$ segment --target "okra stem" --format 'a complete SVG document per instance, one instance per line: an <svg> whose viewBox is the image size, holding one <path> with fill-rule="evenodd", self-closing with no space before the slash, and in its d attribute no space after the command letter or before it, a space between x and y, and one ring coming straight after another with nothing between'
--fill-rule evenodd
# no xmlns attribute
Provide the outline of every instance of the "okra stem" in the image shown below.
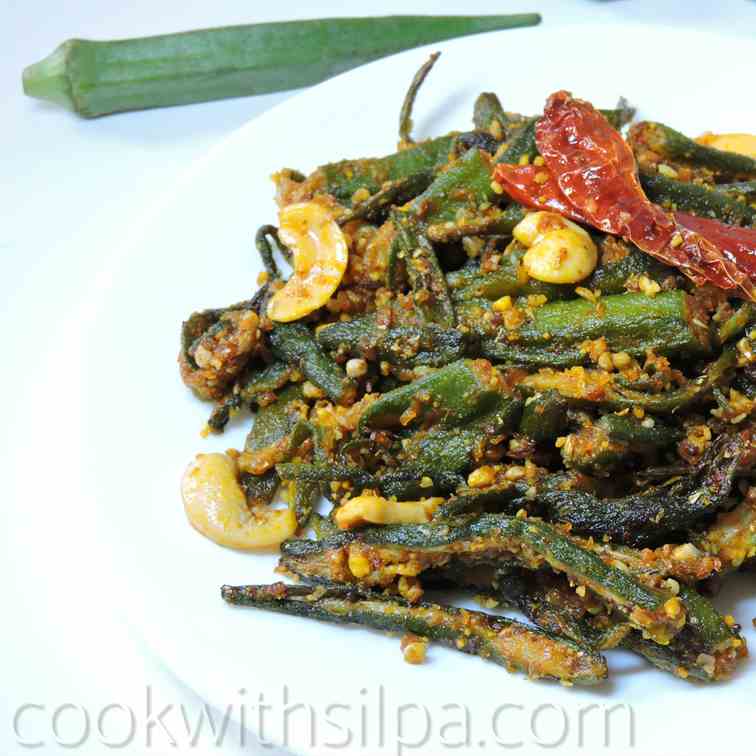
<svg viewBox="0 0 756 756"><path fill-rule="evenodd" d="M400 111L399 122L399 141L406 144L414 143L411 133L413 128L412 113L416 97L423 83L435 64L440 55L440 51L431 54L429 58L419 69L414 76L406 94Z"/></svg>

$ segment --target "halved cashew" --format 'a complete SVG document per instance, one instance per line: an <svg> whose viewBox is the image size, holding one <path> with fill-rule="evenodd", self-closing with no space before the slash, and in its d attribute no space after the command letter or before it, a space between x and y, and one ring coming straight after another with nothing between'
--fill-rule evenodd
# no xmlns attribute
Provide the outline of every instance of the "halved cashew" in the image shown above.
<svg viewBox="0 0 756 756"><path fill-rule="evenodd" d="M591 274L597 265L598 257L596 246L588 233L579 226L555 213L544 211L539 211L527 215L513 230L513 236L518 241L529 248L523 258L523 266L530 277L543 282L564 284L577 283Z"/></svg>
<svg viewBox="0 0 756 756"><path fill-rule="evenodd" d="M272 321L287 322L297 320L324 305L339 285L346 269L348 260L348 246L347 239L328 208L316 202L305 202L286 206L279 211L279 238L293 253L293 274L282 288L271 298L267 311L268 316Z"/></svg>
<svg viewBox="0 0 756 756"><path fill-rule="evenodd" d="M438 506L444 501L442 497L432 497L419 501L392 501L370 492L351 499L339 506L334 515L335 522L340 529L354 528L367 523L376 524L419 524L429 522Z"/></svg>
<svg viewBox="0 0 756 756"><path fill-rule="evenodd" d="M720 150L734 152L754 158L756 158L756 135L745 133L738 133L720 134L706 133L694 140L700 144Z"/></svg>
<svg viewBox="0 0 756 756"><path fill-rule="evenodd" d="M275 546L295 533L297 526L295 514L292 509L275 509L268 507L249 509L245 495L238 481L238 468L234 459L225 454L211 453L197 455L184 474L181 485L185 511L190 524L202 534L220 545L243 550L247 550Z"/></svg>

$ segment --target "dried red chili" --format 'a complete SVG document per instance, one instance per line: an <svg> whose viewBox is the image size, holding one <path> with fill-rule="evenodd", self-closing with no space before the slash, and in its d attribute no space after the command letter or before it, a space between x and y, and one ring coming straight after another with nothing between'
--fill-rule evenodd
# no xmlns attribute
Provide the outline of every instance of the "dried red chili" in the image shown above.
<svg viewBox="0 0 756 756"><path fill-rule="evenodd" d="M714 219L704 218L680 212L675 212L674 217L678 224L704 237L717 246L752 277L756 279L756 229L738 227L726 224Z"/></svg>
<svg viewBox="0 0 756 756"><path fill-rule="evenodd" d="M714 221L689 220L692 216L669 214L646 198L638 180L635 161L630 147L600 112L589 103L574 98L563 90L549 96L542 118L536 124L536 142L545 163L543 167L498 165L493 176L514 199L528 206L555 211L631 241L647 253L680 269L699 285L708 281L724 289L737 289L748 298L756 300L756 288L751 276L756 274L756 240L743 231Z"/></svg>
<svg viewBox="0 0 756 756"><path fill-rule="evenodd" d="M562 193L553 176L545 166L499 164L495 167L493 177L506 191L511 198L525 206L543 210L550 210L579 222L589 224L588 220L569 203Z"/></svg>

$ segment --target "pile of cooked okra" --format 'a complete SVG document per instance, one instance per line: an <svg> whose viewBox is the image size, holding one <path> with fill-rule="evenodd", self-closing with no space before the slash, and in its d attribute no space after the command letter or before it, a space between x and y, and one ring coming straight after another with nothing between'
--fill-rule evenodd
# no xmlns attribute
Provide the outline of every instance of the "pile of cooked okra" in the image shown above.
<svg viewBox="0 0 756 756"><path fill-rule="evenodd" d="M402 633L406 661L420 662L431 640L537 677L584 685L607 678L606 650L622 647L682 679L716 681L730 676L747 653L740 625L710 602L724 577L748 566L756 553L756 487L750 487L755 461L756 357L754 349L756 246L756 137L743 134L708 135L694 140L658 122L637 122L627 104L601 111L563 91L551 95L543 113L532 117L505 111L496 95L483 92L474 104L473 129L417 142L411 136L412 103L435 57L416 74L401 110L398 151L384 157L340 160L306 174L286 168L274 176L280 223L259 228L254 242L265 269L250 300L194 313L183 325L179 360L182 379L200 398L213 402L208 431L254 419L243 450L197 455L181 483L189 523L220 545L246 550L281 545L280 570L297 582L221 588L226 602ZM422 600L427 589L469 590L487 612ZM524 613L527 623L500 615L502 608Z"/></svg>

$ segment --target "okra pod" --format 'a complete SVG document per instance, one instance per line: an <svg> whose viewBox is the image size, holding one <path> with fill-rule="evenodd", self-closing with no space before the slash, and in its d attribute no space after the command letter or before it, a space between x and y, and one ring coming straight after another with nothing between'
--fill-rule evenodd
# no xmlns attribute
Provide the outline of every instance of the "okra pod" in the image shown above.
<svg viewBox="0 0 756 756"><path fill-rule="evenodd" d="M192 313L188 319L181 324L181 345L178 359L180 373L183 381L199 398L217 400L223 398L259 347L259 292L253 298L224 308L209 309Z"/></svg>
<svg viewBox="0 0 756 756"><path fill-rule="evenodd" d="M691 544L665 544L655 549L639 549L604 541L597 542L593 539L583 539L576 536L579 543L590 548L609 564L628 571L640 579L655 575L664 578L673 578L681 582L692 583L708 578L720 570L721 566L720 560L696 548Z"/></svg>
<svg viewBox="0 0 756 756"><path fill-rule="evenodd" d="M749 181L726 183L717 184L712 187L714 190L740 199L751 200L756 196L756 180Z"/></svg>
<svg viewBox="0 0 756 756"><path fill-rule="evenodd" d="M587 623L583 621L587 611L585 607L586 601L579 598L568 586L563 577L543 570L529 572L525 570L515 568L494 571L489 588L493 597L522 612L528 620L550 633L567 638L591 647L595 646L595 639L588 629Z"/></svg>
<svg viewBox="0 0 756 756"><path fill-rule="evenodd" d="M756 307L749 302L745 302L738 307L731 317L721 324L718 330L717 337L720 344L724 344L737 336L749 325L756 321Z"/></svg>
<svg viewBox="0 0 756 756"><path fill-rule="evenodd" d="M502 210L493 204L497 196L491 187L492 177L492 163L490 155L481 149L471 148L447 169L439 173L432 184L409 204L409 212L427 227L429 237L435 241L449 241L460 237L460 229L473 222L487 227L502 214Z"/></svg>
<svg viewBox="0 0 756 756"><path fill-rule="evenodd" d="M360 430L390 427L426 419L430 416L435 417L441 425L459 425L481 415L495 407L505 390L500 374L486 360L460 360L398 388L383 394L366 408L360 419ZM412 418L404 414L414 409ZM403 415L407 420L402 423Z"/></svg>
<svg viewBox="0 0 756 756"><path fill-rule="evenodd" d="M375 315L370 314L347 321L334 322L319 328L316 335L317 342L326 350L379 361L386 361L394 367L412 367L421 366L442 367L475 351L475 338L470 334L430 323L423 325L399 325L387 328L380 325Z"/></svg>
<svg viewBox="0 0 756 756"><path fill-rule="evenodd" d="M621 464L625 462L630 452L627 444L613 438L601 427L592 423L587 423L578 430L564 437L564 442L561 448L561 455L566 468L576 470L600 477L607 477Z"/></svg>
<svg viewBox="0 0 756 756"><path fill-rule="evenodd" d="M636 154L646 149L651 151L664 160L674 163L681 163L694 167L700 167L708 170L719 180L748 180L756 178L756 159L742 154L716 149L699 143L664 124L648 121L636 123L631 129L628 139ZM644 161L641 156L641 166Z"/></svg>
<svg viewBox="0 0 756 756"><path fill-rule="evenodd" d="M280 249L280 242L278 236L278 229L274 226L268 224L260 227L255 234L255 246L257 250L266 271L272 279L279 279L281 275L274 257L274 251L270 244L269 237L273 237Z"/></svg>
<svg viewBox="0 0 756 756"><path fill-rule="evenodd" d="M331 195L348 208L354 204L353 197L358 190L374 195L381 191L386 182L395 182L419 174L434 172L447 163L456 138L454 133L419 143L413 147L379 158L369 158L339 161L322 166L306 180L320 191Z"/></svg>
<svg viewBox="0 0 756 756"><path fill-rule="evenodd" d="M620 130L626 125L630 123L634 117L636 110L624 97L620 97L616 106L614 109L603 109L600 111L607 119L615 129Z"/></svg>
<svg viewBox="0 0 756 756"><path fill-rule="evenodd" d="M572 298L574 294L574 286L545 283L529 277L522 263L522 259L527 251L525 247L517 242L512 242L501 255L496 270L483 272L476 268L465 268L448 274L447 279L453 300L456 304L473 301L477 299L496 300L507 295L513 297L535 295L543 295L550 301Z"/></svg>
<svg viewBox="0 0 756 756"><path fill-rule="evenodd" d="M708 682L725 679L731 675L739 658L744 655L745 646L738 634L729 628L711 604L693 590L683 586L677 594L687 613L688 621L682 631L665 646L644 638L642 634L618 618L602 611L591 597L580 598L561 577L536 573L508 572L496 572L493 579L494 597L520 610L531 621L548 632L567 637L582 645L598 650L619 647L638 653L658 668L686 679L690 678Z"/></svg>
<svg viewBox="0 0 756 756"><path fill-rule="evenodd" d="M347 377L342 368L327 355L318 344L309 328L301 323L287 323L285 324L276 324L270 334L270 340L272 351L277 358L300 370L311 382L323 390L329 398L338 403L349 404L354 400L355 390L353 381Z"/></svg>
<svg viewBox="0 0 756 756"><path fill-rule="evenodd" d="M667 646L663 646L643 638L642 634L634 632L627 635L620 646L641 656L658 669L685 679L696 680L702 682L711 682L719 680L728 675L717 676L716 665L709 671L697 665L694 661L702 654L696 654L694 659L684 644L679 644L674 641Z"/></svg>
<svg viewBox="0 0 756 756"><path fill-rule="evenodd" d="M651 417L642 421L630 414L620 415L611 413L602 416L596 423L588 422L578 430L568 435L561 449L562 456L566 467L580 470L598 476L608 476L619 465L627 462L632 454L650 455L674 443L681 435L677 429Z"/></svg>
<svg viewBox="0 0 756 756"><path fill-rule="evenodd" d="M736 627L730 627L711 603L689 586L681 585L677 596L685 608L689 620L685 627L663 651L634 632L622 645L643 656L654 665L685 679L692 678L708 682L727 679L732 675L738 662L747 654L746 646Z"/></svg>
<svg viewBox="0 0 756 756"><path fill-rule="evenodd" d="M415 221L402 211L392 211L392 217L397 233L398 254L403 260L417 310L422 313L426 321L451 329L456 323L456 318L444 275L441 269L433 246L423 233L418 229Z"/></svg>
<svg viewBox="0 0 756 756"><path fill-rule="evenodd" d="M696 183L679 181L660 174L640 173L641 185L649 199L669 210L679 210L703 217L714 218L731 225L742 226L753 226L756 222L756 209L747 203Z"/></svg>
<svg viewBox="0 0 756 756"><path fill-rule="evenodd" d="M261 400L268 400L274 396L274 392L287 385L295 370L285 362L275 361L266 366L262 367L256 362L247 365L242 374L235 383L229 395L222 400L213 410L208 421L208 425L214 432L222 432L230 419L232 413L246 406L251 409Z"/></svg>
<svg viewBox="0 0 756 756"><path fill-rule="evenodd" d="M311 85L368 62L417 46L482 32L539 24L539 14L513 14L500 16L398 16L313 19L231 26L116 41L67 40L45 59L23 70L23 88L27 95L64 106L86 117L146 108L177 105L287 90Z"/></svg>
<svg viewBox="0 0 756 756"><path fill-rule="evenodd" d="M679 429L657 418L647 418L642 421L630 413L623 414L611 413L602 416L596 423L612 440L626 444L631 451L642 453L663 448L676 442L681 436Z"/></svg>
<svg viewBox="0 0 756 756"><path fill-rule="evenodd" d="M640 293L632 293L603 297L595 303L583 299L551 303L534 309L530 319L524 318L519 328L509 328L494 325L493 313L479 300L458 306L460 321L481 334L481 354L491 360L536 367L577 365L588 361L588 354L583 346L584 342L604 338L611 352L625 352L635 357L643 357L650 348L661 355L704 355L710 348L708 326L696 315L691 298L682 291L669 291L652 298Z"/></svg>
<svg viewBox="0 0 756 756"><path fill-rule="evenodd" d="M511 164L524 163L530 163L538 155L538 151L535 138L535 127L538 119L534 117L526 119L521 128L516 131L503 150L497 155L495 159L497 163L507 163Z"/></svg>
<svg viewBox="0 0 756 756"><path fill-rule="evenodd" d="M737 365L737 350L729 346L707 368L703 374L679 388L656 394L629 389L619 385L611 374L579 367L561 371L544 369L524 378L519 387L526 392L540 392L548 390L556 390L569 401L579 406L597 406L617 410L641 408L649 412L660 414L676 414L702 401L711 395L713 389L726 383L732 376Z"/></svg>
<svg viewBox="0 0 756 756"><path fill-rule="evenodd" d="M470 236L510 236L515 226L524 218L526 211L523 207L514 203L512 203L503 208L499 207L489 209L479 214L467 215L463 214L454 222L453 227L450 222L428 226L426 232L431 242L446 243Z"/></svg>
<svg viewBox="0 0 756 756"><path fill-rule="evenodd" d="M479 95L474 104L473 123L477 130L486 131L499 140L506 140L512 132L523 125L525 117L519 114L505 112L497 95L490 92L484 92Z"/></svg>
<svg viewBox="0 0 756 756"><path fill-rule="evenodd" d="M299 482L324 484L336 481L345 481L351 484L353 493L368 488L379 491L383 496L389 498L394 497L398 500L413 500L456 488L463 479L434 471L431 479L432 485L426 485L429 471L403 465L399 468L389 468L380 473L370 473L360 467L329 462L312 464L302 463L285 463L277 465L277 470L282 480L291 480Z"/></svg>
<svg viewBox="0 0 756 756"><path fill-rule="evenodd" d="M554 439L564 431L568 423L567 412L569 406L567 400L556 391L551 390L528 397L525 401L519 427L519 433L530 438L537 443Z"/></svg>
<svg viewBox="0 0 756 756"><path fill-rule="evenodd" d="M424 170L408 176L385 182L378 191L364 199L353 203L350 208L339 215L338 220L340 225L359 219L374 221L383 220L392 206L402 204L412 199L425 190L433 180L434 174L432 170Z"/></svg>
<svg viewBox="0 0 756 756"><path fill-rule="evenodd" d="M577 684L595 684L607 676L606 662L602 656L566 639L557 638L542 631L510 619L455 607L424 602L412 604L397 598L390 598L345 587L314 588L277 583L269 586L222 586L221 596L227 603L266 609L324 621L357 624L389 632L409 632L469 654L480 656L505 667L526 673L531 679L549 678Z"/></svg>
<svg viewBox="0 0 756 756"><path fill-rule="evenodd" d="M475 452L483 446L485 439L484 433L480 429L460 428L447 429L435 428L427 431L419 431L405 441L402 458L403 463L422 473L435 476L441 474L461 474L472 466Z"/></svg>
<svg viewBox="0 0 756 756"><path fill-rule="evenodd" d="M477 98L474 105L473 122L476 129L487 131L498 139L507 139L527 121L526 117L517 113L511 113L504 111L497 94L483 91ZM631 121L636 110L629 105L624 98L620 98L616 109L601 110L602 113L610 122L618 130Z"/></svg>
<svg viewBox="0 0 756 756"><path fill-rule="evenodd" d="M280 483L280 479L277 474L275 469L271 469L261 475L254 475L245 473L240 476L240 484L245 493L248 505L251 509L268 505L273 499Z"/></svg>
<svg viewBox="0 0 756 756"><path fill-rule="evenodd" d="M570 523L575 532L601 538L606 536L616 542L638 546L658 543L668 534L688 528L708 514L716 512L729 497L741 457L749 451L750 442L736 435L725 439L710 451L699 475L691 475L670 485L662 485L637 494L633 493L622 497L601 499L590 493L578 491L550 491L538 496L538 503L550 519Z"/></svg>
<svg viewBox="0 0 756 756"><path fill-rule="evenodd" d="M540 476L534 479L526 478L518 478L511 480L497 476L490 485L475 487L464 484L457 486L453 494L434 512L434 519L440 520L458 516L463 514L489 512L504 512L512 515L521 510L532 510L536 508L539 493L552 490L595 490L595 480L574 471L567 471Z"/></svg>
<svg viewBox="0 0 756 756"><path fill-rule="evenodd" d="M304 438L308 437L311 431L306 422L303 410L303 394L301 384L292 384L281 391L274 402L260 409L256 414L254 424L247 437L245 444L245 450L249 452L259 452L281 444L285 440L287 449L292 449Z"/></svg>
<svg viewBox="0 0 756 756"><path fill-rule="evenodd" d="M290 484L290 494L298 527L301 531L308 526L314 511L314 507L321 497L321 489L319 484L305 481L296 481Z"/></svg>
<svg viewBox="0 0 756 756"><path fill-rule="evenodd" d="M662 263L646 254L636 247L609 235L599 238L599 246L601 250L601 263L583 285L587 289L600 291L604 296L623 293L632 287L636 287L641 275L660 285L679 274L677 270Z"/></svg>
<svg viewBox="0 0 756 756"><path fill-rule="evenodd" d="M294 384L281 391L276 401L260 409L256 414L255 421L245 441L244 450L238 459L242 486L251 504L268 504L281 481L275 470L275 464L291 459L305 440L311 437L313 428L306 420L303 409L301 384Z"/></svg>
<svg viewBox="0 0 756 756"><path fill-rule="evenodd" d="M622 614L635 627L644 631L657 642L666 643L685 625L685 610L668 592L646 586L627 573L605 564L599 556L580 546L572 539L541 520L497 514L486 514L472 519L432 522L426 525L407 525L364 528L321 541L287 541L282 546L281 564L285 568L308 579L347 582L359 581L361 585L387 587L395 582L397 564L407 564L413 574L444 566L460 555L470 562L477 558L483 562L502 557L516 561L527 569L539 569L548 566L590 589ZM366 557L372 569L357 579L348 567L348 556L355 552Z"/></svg>
<svg viewBox="0 0 756 756"><path fill-rule="evenodd" d="M277 465L276 469L283 481L294 481L306 483L327 483L333 481L347 481L353 484L355 488L362 488L371 486L376 483L376 477L370 473L357 466L350 466L329 462L325 463L284 463Z"/></svg>

